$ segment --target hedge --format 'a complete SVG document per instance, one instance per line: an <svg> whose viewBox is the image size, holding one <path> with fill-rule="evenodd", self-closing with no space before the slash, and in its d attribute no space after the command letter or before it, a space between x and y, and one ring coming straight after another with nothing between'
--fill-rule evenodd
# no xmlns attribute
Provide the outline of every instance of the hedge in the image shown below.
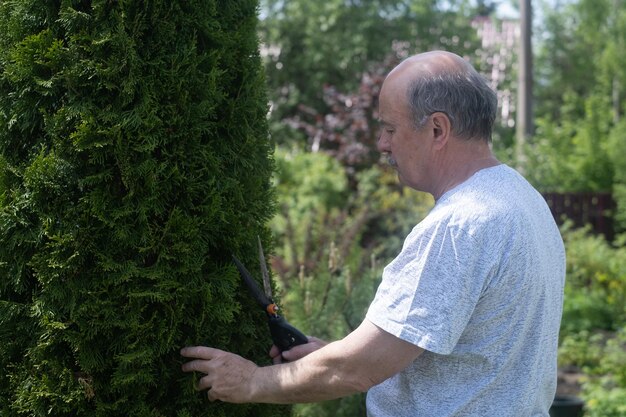
<svg viewBox="0 0 626 417"><path fill-rule="evenodd" d="M274 167L266 120L267 102L256 34L258 1L130 0L24 0L0 2L0 341L0 416L287 416L287 407L209 403L204 394L194 391L194 377L181 372L180 347L191 344L205 344L233 351L265 364L270 341L264 320L229 260L232 252L251 265L256 263L256 235L260 235L267 250L272 248L267 224L275 209L270 177Z"/></svg>

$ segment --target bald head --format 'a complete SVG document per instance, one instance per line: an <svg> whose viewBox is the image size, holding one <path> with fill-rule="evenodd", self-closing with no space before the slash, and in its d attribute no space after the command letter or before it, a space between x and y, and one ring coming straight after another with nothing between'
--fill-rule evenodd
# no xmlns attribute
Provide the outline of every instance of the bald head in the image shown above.
<svg viewBox="0 0 626 417"><path fill-rule="evenodd" d="M455 54L445 51L432 51L412 56L404 60L389 73L388 78L402 78L403 76L409 79L419 73L425 75L433 76L443 73L461 73L468 70L472 70L471 66L466 60Z"/></svg>
<svg viewBox="0 0 626 417"><path fill-rule="evenodd" d="M487 85L486 81L466 60L455 54L444 51L433 51L412 56L403 61L389 73L383 87L404 95L416 129L422 127L428 116L436 112L445 113L450 120L453 132L458 138L490 140L496 113L497 99L494 91Z"/></svg>

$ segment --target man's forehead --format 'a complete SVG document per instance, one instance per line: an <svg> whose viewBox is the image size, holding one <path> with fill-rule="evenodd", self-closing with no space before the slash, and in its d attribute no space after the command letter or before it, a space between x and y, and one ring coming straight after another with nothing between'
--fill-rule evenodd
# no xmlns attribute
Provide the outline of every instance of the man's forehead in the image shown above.
<svg viewBox="0 0 626 417"><path fill-rule="evenodd" d="M380 125L385 126L396 126L403 123L404 120L408 117L406 103L403 96L401 97L391 97L389 101L379 100L379 108L377 120Z"/></svg>

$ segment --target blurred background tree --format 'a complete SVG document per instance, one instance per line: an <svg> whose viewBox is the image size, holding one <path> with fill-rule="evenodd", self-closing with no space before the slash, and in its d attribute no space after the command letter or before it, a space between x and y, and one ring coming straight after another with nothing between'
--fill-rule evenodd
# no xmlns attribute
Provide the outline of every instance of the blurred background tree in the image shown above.
<svg viewBox="0 0 626 417"><path fill-rule="evenodd" d="M544 12L545 29L538 49L537 78L537 132L528 152L533 160L529 165L538 169L529 170L528 174L531 180L544 190L569 191L612 191L616 172L619 168L612 159L611 133L620 123L624 102L622 87L624 78L623 57L616 52L624 39L624 9L611 0L591 1L581 0L576 2L568 2L556 9L545 7Z"/></svg>
<svg viewBox="0 0 626 417"><path fill-rule="evenodd" d="M318 2L303 0L284 1L276 0L264 0L262 4L260 34L263 41L272 117L272 132L277 143L293 142L294 132L281 129L281 121L305 111L319 115L329 112L329 106L324 99L324 85L341 92L354 92L358 86L360 74L374 63L381 63L394 54L405 56L408 52L438 48L448 49L464 55L468 51L472 51L478 46L475 31L471 26L471 13L468 1L408 0L373 0L355 1L333 0ZM311 138L298 134L303 141ZM308 143L309 148L314 144Z"/></svg>

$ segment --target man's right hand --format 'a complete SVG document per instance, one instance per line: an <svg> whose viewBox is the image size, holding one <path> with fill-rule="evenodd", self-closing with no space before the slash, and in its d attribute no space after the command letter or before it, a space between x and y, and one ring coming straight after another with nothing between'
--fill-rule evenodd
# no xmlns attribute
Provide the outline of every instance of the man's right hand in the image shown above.
<svg viewBox="0 0 626 417"><path fill-rule="evenodd" d="M281 352L277 346L273 345L270 350L269 354L274 364L278 364L286 362L293 362L319 349L328 344L327 342L312 336L307 336L308 343L294 346L289 350Z"/></svg>

